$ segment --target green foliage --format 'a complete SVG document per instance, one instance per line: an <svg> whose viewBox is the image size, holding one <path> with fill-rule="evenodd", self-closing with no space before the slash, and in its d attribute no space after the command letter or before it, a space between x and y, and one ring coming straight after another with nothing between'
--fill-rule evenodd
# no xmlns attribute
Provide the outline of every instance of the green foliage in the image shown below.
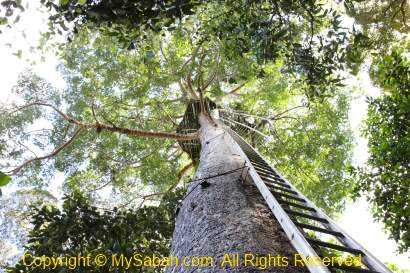
<svg viewBox="0 0 410 273"><path fill-rule="evenodd" d="M1 29L5 26L9 26L12 24L17 23L20 19L20 15L15 13L17 12L21 12L25 10L23 6L22 5L22 0L2 0L4 1L0 1L0 34L2 33Z"/></svg>
<svg viewBox="0 0 410 273"><path fill-rule="evenodd" d="M75 23L74 30L75 34L82 25L106 31L111 35L117 37L123 45L129 48L135 48L135 44L142 40L146 37L146 31L150 30L158 32L164 28L169 28L176 21L181 20L184 15L188 15L194 13L194 7L199 4L199 1L183 0L128 1L119 0L109 1L79 0L65 0L61 1L47 0L41 0L42 3L49 8L55 10L55 14L50 17L50 21L53 25L52 32L57 32L61 33L68 30L67 25L71 22Z"/></svg>
<svg viewBox="0 0 410 273"><path fill-rule="evenodd" d="M45 80L26 72L20 79L14 92L27 103L42 101L54 105L75 118L84 122L94 122L92 110L93 105L97 120L119 126L149 130L172 131L176 112L183 112L184 106L183 101L176 100L179 93L168 88L176 79L164 73L158 60L159 56L147 63L145 50L138 53L119 50L114 39L106 37L91 38L85 35L79 35L75 43L70 44L62 56L66 66L61 67L63 75L67 80L66 90L58 90L50 86ZM171 141L149 140L93 130L79 134L74 146L68 146L57 156L46 162L32 162L22 172L18 181L31 184L42 185L51 179L56 171L64 172L70 178L66 185L70 189L92 190L108 182L128 197L131 190L136 190L143 183L135 177L145 176L145 180L150 186L155 185L159 191L177 179L175 170L181 164ZM8 114L3 115L0 129L3 138L1 143L7 143L7 139L15 137L14 145L0 146L3 150L4 162L19 161L33 157L32 153L27 153L24 143L29 144L39 154L44 154L58 146L74 133L75 128L67 123L63 118L54 111L43 107L31 107L12 115ZM147 50L153 46L158 53L158 44L146 42ZM49 127L32 133L31 126ZM168 100L175 100L175 102L163 103ZM161 175L155 170L161 168ZM3 109L6 113L10 109Z"/></svg>
<svg viewBox="0 0 410 273"><path fill-rule="evenodd" d="M340 79L335 72L345 64L345 47L347 43L349 34L347 30L341 27L341 15L335 10L326 7L318 1L275 1L271 2L249 1L225 1L222 6L219 1L211 2L204 6L200 16L199 29L202 36L217 36L223 43L226 50L238 55L251 54L261 63L283 59L284 65L282 72L293 76L303 83L306 95L312 100L325 97L336 91L332 88L340 84Z"/></svg>
<svg viewBox="0 0 410 273"><path fill-rule="evenodd" d="M278 118L276 133L274 136L277 140L278 145L270 145L266 152L274 156L276 164L291 181L309 198L317 205L330 213L337 214L343 210L345 202L353 188L354 180L346 174L350 165L352 154L353 144L352 134L348 124L349 96L341 92L335 99L316 104L310 105L307 114L300 116L290 113Z"/></svg>
<svg viewBox="0 0 410 273"><path fill-rule="evenodd" d="M396 264L392 263L387 263L387 267L395 273L409 273L410 271L410 269L407 269L399 268Z"/></svg>
<svg viewBox="0 0 410 273"><path fill-rule="evenodd" d="M241 106L240 110L246 110L258 117L245 118L242 123L254 128L266 135L266 137L262 137L255 133L246 136L266 158L270 159L283 175L287 178L317 205L330 214L335 215L342 211L346 200L350 195L356 181L347 173L350 167L353 147L352 142L352 133L348 124L348 116L350 96L340 89L337 96L332 99L324 100L320 103L304 104L302 97L296 95L298 90L296 85L292 85L294 96L287 95L286 89L282 89L284 93L277 92L277 96L266 92L261 86L255 94L250 94L234 107ZM266 85L266 87L281 90L279 86L286 86L286 82L276 79L280 76L279 71L272 69L268 75L272 85ZM249 104L253 108L245 108ZM236 116L242 116L239 112Z"/></svg>
<svg viewBox="0 0 410 273"><path fill-rule="evenodd" d="M3 196L1 201L2 203L2 207L0 213L0 242L11 242L21 248L27 241L27 236L30 229L30 218L33 213L33 208L39 208L46 205L53 205L57 203L57 199L46 190L36 189L20 189L9 195Z"/></svg>
<svg viewBox="0 0 410 273"><path fill-rule="evenodd" d="M373 1L345 0L344 3L346 14L355 20L353 27L353 34L346 53L348 67L353 74L357 74L366 57L372 59L381 55L387 55L394 45L405 43L406 37L410 32L410 3L406 0L391 0Z"/></svg>
<svg viewBox="0 0 410 273"><path fill-rule="evenodd" d="M202 45L207 54L202 60L200 75L198 58L190 65L183 65L197 47L187 38L182 30L175 30L175 36L170 38L157 35L140 43L139 51L127 51L120 48L116 38L104 35L91 35L86 32L80 32L61 54L63 64L59 67L68 85L62 90L55 89L43 79L27 71L22 75L14 91L23 103L46 102L60 109L71 117L84 123L100 122L126 128L136 128L148 131L174 131L185 108L190 95L185 88L178 87L178 82L192 72L193 82L198 82L201 75L204 82L213 77L219 79L212 82L207 91L210 97L219 97L222 85L225 89L237 85L228 81L238 82L246 80L245 75L252 79L256 72L252 67L253 60L245 58L227 60L212 40ZM116 193L127 199L131 198L130 193L140 194L141 189L146 186L153 190L162 191L177 181L177 169L186 164L174 145L174 141L141 138L104 131L92 130L84 130L77 136L76 141L51 158L47 161L35 161L28 164L21 170L18 181L30 184L42 185L51 180L57 171L64 172L68 178L65 184L66 189L95 190L104 185L111 185ZM29 146L41 155L58 147L74 134L76 127L71 125L55 111L47 107L35 106L10 114L10 109L4 108L0 128L2 139L0 145L14 138L13 145L0 146L3 150L4 168L9 169L18 162L23 162L34 156L25 147ZM30 126L47 127L48 128L32 132Z"/></svg>
<svg viewBox="0 0 410 273"><path fill-rule="evenodd" d="M117 38L101 34L91 35L87 32L80 32L61 54L64 64L60 67L67 84L64 90L54 89L44 80L27 72L14 90L28 103L39 100L51 103L75 119L87 123L98 121L121 127L158 131L174 131L191 95L182 82L191 74L193 83L197 84L214 78L206 91L206 95L218 102L246 112L267 117L271 116L276 132L267 127L258 128L275 140L263 150L266 155L278 161L280 169L286 175L323 208L332 213L342 210L344 197L351 189L350 180L344 176L350 158L351 142L350 132L346 126L347 121L348 97L339 95L334 98L323 99L323 103L313 103L307 108L304 84L283 77L284 59L259 65L253 54L235 55L220 47L221 41L211 39L202 43L200 49L189 36L189 26L175 29L172 36L153 35L141 42L138 50L132 51L121 50ZM81 132L75 141L46 162L38 161L29 163L20 171L18 180L25 183L41 185L50 180L56 172L64 172L67 177L64 187L67 192L75 190L98 193L101 188L108 187L121 201L130 202L152 191L164 191L178 181L177 170L187 163L170 140L148 139L94 129L88 129ZM18 142L36 146L35 150L49 150L62 144L76 129L54 111L43 107L32 107L10 115L4 115L2 125L3 141L12 138L19 141L13 146L4 148L4 163L11 159L21 161L32 156ZM49 129L32 134L25 133L42 119L47 120ZM272 115L300 104L304 105L299 111L276 117ZM233 96L226 96L228 91L241 84L245 85ZM189 58L195 59L189 65L185 65Z"/></svg>
<svg viewBox="0 0 410 273"><path fill-rule="evenodd" d="M0 172L0 187L2 187L8 184L11 180L11 178L2 172Z"/></svg>
<svg viewBox="0 0 410 273"><path fill-rule="evenodd" d="M399 41L403 38L403 34L410 33L410 3L405 0L388 0L372 1L346 0L344 2L347 14L355 19L356 23L360 25L361 29L359 32L368 39L368 43L364 48L371 52L378 53L387 54L394 41Z"/></svg>
<svg viewBox="0 0 410 273"><path fill-rule="evenodd" d="M137 209L123 209L114 207L113 210L101 210L91 204L88 197L77 192L66 196L61 210L52 206L45 206L41 208L36 208L32 220L33 227L29 235L29 242L26 246L26 252L38 257L44 255L49 257L72 256L89 256L94 257L98 254L104 254L109 257L114 254L130 257L136 253L146 256L154 254L158 256L168 255L174 223L174 215L176 207L184 192L180 190L175 193L165 196L158 206L147 206ZM53 269L44 269L33 266L25 266L22 261L14 266L8 268L8 272L48 272L128 272L132 269L111 266L110 263L102 267L93 266L84 268L80 267L73 269L64 266ZM141 272L163 272L158 268L142 268Z"/></svg>
<svg viewBox="0 0 410 273"><path fill-rule="evenodd" d="M210 79L205 96L240 111L264 117L264 120L241 119L267 136L262 146L253 133L248 139L263 153L277 163L277 167L310 198L330 213L339 213L352 188L352 179L346 174L351 156L351 133L347 125L348 97L341 88L343 84L338 72L347 68L356 74L369 53L382 55L374 67L372 77L389 94L370 101L367 134L371 156L368 170L362 170L361 191L366 191L375 208L375 217L382 220L403 251L409 247L409 176L409 64L401 52L386 55L392 44L409 31L408 21L409 7L407 1L343 1L347 11L360 25L351 32L342 26L342 13L318 1L256 1L252 0L198 1L144 1L42 0L43 4L55 13L50 18L51 31L57 33L69 32L69 25L75 25L69 36L70 43L60 46L61 69L67 85L60 91L29 71L22 75L14 91L24 103L48 102L82 124L94 124L76 134L77 126L52 109L38 105L13 112L9 109L0 109L0 141L1 169L11 169L18 162L26 162L15 180L27 185L43 186L61 171L67 176L64 187L67 192L88 192L90 200L102 188L109 187L118 199L129 203L150 191L164 191L179 180L177 172L187 161L170 140L145 139L103 130L98 125L102 123L123 128L136 128L146 131L174 131L193 92L186 83L192 79L198 90ZM16 8L22 10L21 1L1 1L0 24L9 24ZM110 217L92 208L82 196L76 199L94 217ZM62 212L55 209L46 210L38 214L64 216ZM226 93L239 85L244 87L230 97ZM0 173L0 186L8 183L8 177ZM71 136L77 136L73 142L58 150ZM51 157L38 158L45 151L51 151ZM32 130L41 125L44 129Z"/></svg>
<svg viewBox="0 0 410 273"><path fill-rule="evenodd" d="M50 18L52 32L65 32L70 30L68 26L74 22L74 34L84 26L93 30L98 30L118 39L124 48L134 49L154 32L161 32L163 36L172 33L176 28L185 27L190 28L190 33L198 44L210 39L220 41L220 47L232 57L251 53L259 64L285 58L286 72L298 79L305 85L305 92L312 99L331 95L335 90L328 87L341 85L337 71L343 68L348 59L346 54L350 33L341 26L341 13L319 1L256 1L252 0L198 1L145 1L141 2L125 1L68 1L42 0L43 4L56 11ZM350 47L349 52L355 51L356 47Z"/></svg>
<svg viewBox="0 0 410 273"><path fill-rule="evenodd" d="M11 180L11 177L7 176L7 175L0 171L0 187L1 187L2 187L6 186ZM0 189L0 197L2 194L1 188Z"/></svg>
<svg viewBox="0 0 410 273"><path fill-rule="evenodd" d="M368 139L370 157L367 163L368 167L361 170L361 182L356 192L365 192L372 204L374 216L383 223L392 238L399 243L399 251L404 252L410 248L410 224L408 220L410 216L410 102L410 62L399 49L394 49L390 55L377 59L372 79L385 91L383 95L377 98L370 98L368 113L364 134Z"/></svg>

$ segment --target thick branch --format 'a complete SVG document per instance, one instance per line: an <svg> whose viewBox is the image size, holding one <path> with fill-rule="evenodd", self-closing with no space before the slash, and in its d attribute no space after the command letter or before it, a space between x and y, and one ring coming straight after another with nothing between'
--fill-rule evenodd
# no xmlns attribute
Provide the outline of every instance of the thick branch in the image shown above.
<svg viewBox="0 0 410 273"><path fill-rule="evenodd" d="M184 85L181 79L179 81L178 79L178 84L180 88L184 95L185 96L186 96L190 93L187 91L187 89Z"/></svg>
<svg viewBox="0 0 410 273"><path fill-rule="evenodd" d="M199 131L189 134L181 134L169 132L157 132L135 129L130 128L118 127L114 125L110 125L103 123L84 123L77 120L69 116L61 111L56 107L52 105L47 103L38 102L34 102L23 106L12 112L13 113L27 108L33 106L41 106L50 107L66 120L71 123L75 124L84 129L90 129L105 130L138 137L155 138L165 139L184 140L191 140L199 138Z"/></svg>
<svg viewBox="0 0 410 273"><path fill-rule="evenodd" d="M195 91L194 90L192 83L192 74L194 67L194 62L197 55L202 45L202 43L200 43L195 49L193 53L192 54L191 58L187 60L183 66L183 67L186 65L191 61L190 70L189 68L188 74L186 80L187 88L189 92L192 97L192 99L199 100L199 98Z"/></svg>
<svg viewBox="0 0 410 273"><path fill-rule="evenodd" d="M186 81L189 93L193 99L198 100L199 100L199 98L195 91L194 91L192 83L192 76L190 71L187 76L187 77Z"/></svg>
<svg viewBox="0 0 410 273"><path fill-rule="evenodd" d="M182 134L167 132L155 132L136 129L127 128L119 127L114 126L101 123L99 125L102 130L106 130L108 131L115 132L132 136L140 137L153 138L164 139L185 140L189 140L198 139L199 137L199 131L198 131L194 133L186 134ZM97 128L97 124L93 124L92 123L91 128Z"/></svg>

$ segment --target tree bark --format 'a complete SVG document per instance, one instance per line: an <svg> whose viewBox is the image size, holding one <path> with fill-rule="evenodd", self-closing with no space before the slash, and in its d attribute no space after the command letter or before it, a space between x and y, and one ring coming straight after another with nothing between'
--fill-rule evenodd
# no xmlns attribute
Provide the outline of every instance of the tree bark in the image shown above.
<svg viewBox="0 0 410 273"><path fill-rule="evenodd" d="M167 267L166 273L213 272L306 272L306 269L292 266L293 257L296 252L285 235L282 229L263 199L257 188L248 176L248 181L243 182L247 169L241 169L244 165L244 160L235 153L227 140L230 136L219 125L215 126L202 114L200 118L201 129L201 141L202 147L198 169L195 177L188 187L187 195L181 205L177 218L172 242L171 255L179 258L179 266ZM288 257L290 265L286 266L273 265L263 270L249 263L247 268L244 264L245 254L251 254L255 256L276 256ZM214 260L214 266L188 267L181 265L183 257L204 257L211 256ZM237 266L227 263L222 267L223 258L225 254L239 254L239 265ZM198 179L216 175L216 177L205 179L210 185L201 186L202 181ZM236 169L240 170L223 175L219 175Z"/></svg>

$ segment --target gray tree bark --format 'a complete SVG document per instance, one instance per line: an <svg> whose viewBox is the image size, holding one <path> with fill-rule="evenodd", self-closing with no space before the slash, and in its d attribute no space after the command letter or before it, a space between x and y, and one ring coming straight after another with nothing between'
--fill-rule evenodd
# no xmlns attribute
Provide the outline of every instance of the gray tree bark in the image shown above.
<svg viewBox="0 0 410 273"><path fill-rule="evenodd" d="M227 139L231 137L219 126L215 126L201 114L200 118L201 130L201 141L202 147L199 166L194 180L188 187L187 195L183 201L177 217L170 254L179 258L179 266L167 267L166 273L213 272L307 272L306 268L294 267L292 258L296 252L252 181L242 181L246 171L238 170L233 173L206 179L209 185L204 188L197 179L216 175L240 168L244 166L244 161L239 155L235 154ZM270 254L273 258L278 256L289 257L289 266L272 265L263 270L249 263L244 267L244 260L245 254L251 254L255 256L266 256ZM209 256L214 258L214 266L188 267L181 265L183 257L202 257ZM223 268L222 263L225 254L239 254L239 266L232 266L227 262Z"/></svg>

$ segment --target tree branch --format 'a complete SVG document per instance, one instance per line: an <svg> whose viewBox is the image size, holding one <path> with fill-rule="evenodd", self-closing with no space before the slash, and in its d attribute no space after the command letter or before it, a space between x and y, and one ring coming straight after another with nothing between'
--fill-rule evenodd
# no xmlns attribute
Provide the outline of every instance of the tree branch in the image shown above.
<svg viewBox="0 0 410 273"><path fill-rule="evenodd" d="M190 71L187 76L187 77L186 81L189 93L193 99L198 100L199 100L199 98L195 91L194 90L192 84L192 77L191 73L193 72Z"/></svg>
<svg viewBox="0 0 410 273"><path fill-rule="evenodd" d="M217 72L216 70L208 80L206 84L201 88L203 91L207 91L205 90L211 85L215 78L217 74Z"/></svg>
<svg viewBox="0 0 410 273"><path fill-rule="evenodd" d="M13 139L12 138L13 142L14 142L23 147L30 152L36 157L37 157L37 154L28 147L19 141L17 141Z"/></svg>
<svg viewBox="0 0 410 273"><path fill-rule="evenodd" d="M131 202L138 198L141 198L142 200L142 201L139 206L140 209L145 202L145 201L158 196L164 195L174 190L180 182L179 178L176 183L172 184L168 189L163 192L161 192L153 193L141 196L137 196L133 198L126 203L123 204L119 206L116 207L118 208L122 208L130 204L131 204Z"/></svg>
<svg viewBox="0 0 410 273"><path fill-rule="evenodd" d="M178 176L178 181L180 181L183 176L193 167L193 163L191 160L191 162L182 168L181 171L180 170L177 176Z"/></svg>
<svg viewBox="0 0 410 273"><path fill-rule="evenodd" d="M101 129L101 130L105 130L113 132L115 132L132 136L141 137L151 138L164 139L185 140L189 140L198 139L200 131L199 130L194 133L187 134L183 134L167 132L157 132L134 129L114 126L101 123L99 125ZM92 128L96 128L96 124L91 124Z"/></svg>
<svg viewBox="0 0 410 273"><path fill-rule="evenodd" d="M34 102L25 105L10 113L12 114L16 112L27 108L33 106L41 106L50 107L66 120L71 123L78 125L81 129L88 129L105 130L138 137L155 138L163 139L186 140L191 140L199 138L199 131L189 134L181 134L170 132L156 132L130 128L118 127L114 125L110 125L103 123L84 123L77 120L69 116L61 111L56 107L52 105L47 103L38 102Z"/></svg>
<svg viewBox="0 0 410 273"><path fill-rule="evenodd" d="M95 192L104 188L113 182L114 181L110 180L109 181L98 187L94 189L88 191L88 193L90 193Z"/></svg>
<svg viewBox="0 0 410 273"><path fill-rule="evenodd" d="M200 88L205 92L208 87L213 83L218 73L219 63L220 65L219 55L216 60L216 67L214 72L206 82L206 84L205 85Z"/></svg>
<svg viewBox="0 0 410 273"><path fill-rule="evenodd" d="M78 128L70 139L61 145L52 152L49 154L39 157L35 157L26 161L22 164L10 172L7 172L11 175L15 175L24 167L32 162L41 160L48 159L57 155L66 147L70 145L77 137L83 128L79 127L81 128Z"/></svg>
<svg viewBox="0 0 410 273"><path fill-rule="evenodd" d="M298 106L292 107L284 111L277 114L272 117L269 118L274 120L277 119L281 116L284 115L284 114L299 108L306 107L308 107L304 105L300 105Z"/></svg>
<svg viewBox="0 0 410 273"><path fill-rule="evenodd" d="M200 99L194 90L194 89L192 85L192 74L194 67L194 62L197 55L202 45L202 43L200 43L195 49L191 56L184 64L181 69L186 66L189 62L192 62L190 66L186 80L188 90L193 99L198 100Z"/></svg>
<svg viewBox="0 0 410 273"><path fill-rule="evenodd" d="M165 109L160 105L162 104L158 104L158 106L166 115L169 121L171 121L172 124L176 126L178 126L178 125L173 119L166 109Z"/></svg>
<svg viewBox="0 0 410 273"><path fill-rule="evenodd" d="M236 95L236 93L246 84L244 83L241 84L225 94L215 99L217 100L214 101L218 102L222 101L224 98L232 95Z"/></svg>
<svg viewBox="0 0 410 273"><path fill-rule="evenodd" d="M179 81L178 79L178 84L180 88L184 95L185 96L186 96L190 93L187 91L187 89L184 85L181 79Z"/></svg>
<svg viewBox="0 0 410 273"><path fill-rule="evenodd" d="M51 108L55 111L66 120L71 123L73 123L83 128L85 128L87 125L78 121L59 110L58 108L53 105L47 103L39 102L33 102L22 106L11 112L9 113L12 114L13 114L17 112L33 106L43 106Z"/></svg>

